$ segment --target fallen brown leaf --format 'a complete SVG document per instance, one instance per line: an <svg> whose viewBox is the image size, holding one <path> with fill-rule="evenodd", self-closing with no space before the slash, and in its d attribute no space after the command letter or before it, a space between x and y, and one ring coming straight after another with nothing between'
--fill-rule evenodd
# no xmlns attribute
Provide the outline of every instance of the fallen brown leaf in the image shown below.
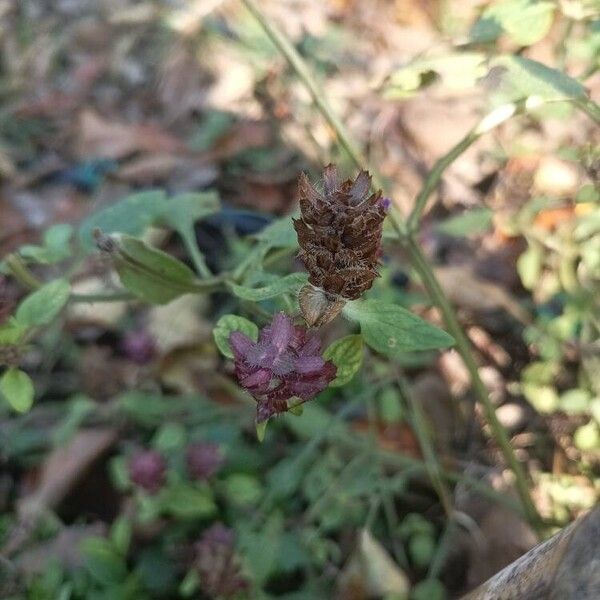
<svg viewBox="0 0 600 600"><path fill-rule="evenodd" d="M116 159L120 159L137 152L147 152L151 153L166 152L184 152L186 148L183 142L157 125L153 124L132 124L116 121L108 120L92 110L87 109L80 113L76 145L76 152L79 158L100 157Z"/></svg>

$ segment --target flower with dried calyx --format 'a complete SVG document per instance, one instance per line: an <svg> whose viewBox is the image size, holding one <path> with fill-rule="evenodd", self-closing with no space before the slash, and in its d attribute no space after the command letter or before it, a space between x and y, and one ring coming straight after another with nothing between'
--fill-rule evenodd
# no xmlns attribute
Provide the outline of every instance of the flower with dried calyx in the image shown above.
<svg viewBox="0 0 600 600"><path fill-rule="evenodd" d="M370 288L378 274L383 224L390 202L382 197L381 190L369 195L371 176L362 170L354 180L339 181L336 166L328 165L323 172L323 194L316 190L305 174L301 174L299 184L301 219L293 219L300 247L299 257L309 271L309 284L300 291L300 305L303 315L309 326L319 326L333 319L339 312L347 300L357 299Z"/></svg>
<svg viewBox="0 0 600 600"><path fill-rule="evenodd" d="M262 329L257 343L240 331L230 333L229 341L234 355L236 376L241 386L248 390L257 402L257 423L265 422L272 416L289 410L288 400L295 397L300 399L300 403L311 399L326 388L336 375L337 368L331 361L327 361L320 355L321 345L318 336L309 334L304 327L293 325L291 318L283 313L277 313L270 324Z"/></svg>

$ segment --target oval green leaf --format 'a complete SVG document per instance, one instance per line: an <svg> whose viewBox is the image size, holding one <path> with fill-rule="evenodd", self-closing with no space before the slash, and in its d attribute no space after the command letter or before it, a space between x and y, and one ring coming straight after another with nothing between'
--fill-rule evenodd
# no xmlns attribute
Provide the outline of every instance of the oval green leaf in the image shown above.
<svg viewBox="0 0 600 600"><path fill-rule="evenodd" d="M30 377L24 372L14 367L7 370L0 379L0 391L6 400L13 409L18 412L23 413L27 412L32 406L34 398L34 387Z"/></svg>
<svg viewBox="0 0 600 600"><path fill-rule="evenodd" d="M180 484L163 490L159 498L159 503L163 513L168 514L183 519L207 518L216 512L216 507L211 489L207 486L196 486Z"/></svg>
<svg viewBox="0 0 600 600"><path fill-rule="evenodd" d="M361 335L348 335L334 342L327 348L323 354L324 358L333 362L337 368L336 378L330 383L330 387L340 387L349 382L360 368L363 360L363 341Z"/></svg>
<svg viewBox="0 0 600 600"><path fill-rule="evenodd" d="M348 318L359 323L364 341L373 349L392 358L401 358L404 353L409 352L428 350L451 347L454 343L454 339L447 333L401 307L397 305L377 300L349 301L343 309L343 314Z"/></svg>
<svg viewBox="0 0 600 600"><path fill-rule="evenodd" d="M114 265L124 287L144 301L155 304L165 304L182 295L196 291L196 278L192 270L183 263L163 251L150 247L140 240L123 234L117 238L117 248L114 253L113 258Z"/></svg>
<svg viewBox="0 0 600 600"><path fill-rule="evenodd" d="M499 91L503 102L510 101L516 101L532 97L537 97L545 101L577 99L586 99L586 89L581 83L558 70L549 67L534 60L520 56L510 55L502 55L492 60L490 64L492 68L499 67L501 72L498 91Z"/></svg>
<svg viewBox="0 0 600 600"><path fill-rule="evenodd" d="M123 558L113 546L109 540L98 537L90 537L85 539L81 543L81 549L86 569L94 580L99 583L105 585L113 585L121 582L127 577L127 569Z"/></svg>
<svg viewBox="0 0 600 600"><path fill-rule="evenodd" d="M19 305L16 312L15 317L19 325L26 328L44 325L52 321L62 309L68 300L70 293L70 284L64 279L57 279L44 285L34 292L28 295Z"/></svg>
<svg viewBox="0 0 600 600"><path fill-rule="evenodd" d="M217 346L221 353L227 358L233 359L234 356L229 343L229 337L232 332L236 331L240 331L255 341L258 339L258 327L252 322L240 316L232 314L228 314L221 317L213 330L213 335Z"/></svg>
<svg viewBox="0 0 600 600"><path fill-rule="evenodd" d="M162 215L168 205L164 190L148 190L130 195L118 202L106 208L91 215L83 221L79 229L79 237L82 244L87 250L91 250L96 246L92 234L93 230L98 227L104 234L121 233L132 235L140 235Z"/></svg>

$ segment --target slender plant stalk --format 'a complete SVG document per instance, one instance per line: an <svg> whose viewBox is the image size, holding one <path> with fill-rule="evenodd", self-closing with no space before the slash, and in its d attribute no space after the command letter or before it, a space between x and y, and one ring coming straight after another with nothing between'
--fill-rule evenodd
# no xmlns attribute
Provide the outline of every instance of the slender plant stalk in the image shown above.
<svg viewBox="0 0 600 600"><path fill-rule="evenodd" d="M590 99L586 98L587 99L580 99L575 102L576 106L584 112L593 120L598 124L600 124L600 107L597 103Z"/></svg>
<svg viewBox="0 0 600 600"><path fill-rule="evenodd" d="M470 344L459 323L453 308L447 299L426 258L403 223L390 215L392 223L398 234L400 239L409 251L414 267L421 277L434 303L439 306L450 333L455 337L458 349L470 373L473 388L482 405L493 436L500 447L506 461L515 476L517 489L526 514L531 523L535 525L540 524L540 518L531 499L527 478L511 447L508 435L498 420L486 389L478 374L477 365L471 351ZM335 131L341 144L360 169L367 165L362 155L351 140L343 125L329 107L304 61L287 38L261 11L253 0L242 0L270 38L294 70L313 98L317 108ZM517 105L508 105L499 112L488 116L449 152L449 156L441 158L424 182L424 190L420 194L413 221L417 223L428 198L438 184L445 169L483 133L493 127L496 121L502 122L513 115L517 109ZM370 172L376 173L371 167Z"/></svg>
<svg viewBox="0 0 600 600"><path fill-rule="evenodd" d="M365 158L339 118L330 107L323 92L320 88L314 76L310 71L305 62L288 38L264 15L254 0L241 0L254 17L277 48L286 59L309 92L316 106L335 133L341 145L359 169L368 163ZM375 169L370 168L374 185L383 189L382 179Z"/></svg>
<svg viewBox="0 0 600 600"><path fill-rule="evenodd" d="M373 395L367 395L366 402L369 424L369 432L370 440L369 453L373 455L377 470L377 491L379 495L384 514L389 530L392 534L391 538L394 557L398 563L404 568L408 568L408 560L404 549L397 539L395 534L398 530L398 520L392 497L389 490L385 484L386 475L384 465L378 452L377 412Z"/></svg>
<svg viewBox="0 0 600 600"><path fill-rule="evenodd" d="M436 457L433 442L431 438L426 417L420 403L415 400L406 380L401 372L399 374L397 380L400 395L411 412L413 427L423 454L426 468L432 484L437 493L445 513L448 519L452 519L454 511L450 493L442 476L442 469Z"/></svg>
<svg viewBox="0 0 600 600"><path fill-rule="evenodd" d="M204 257L200 251L196 242L193 227L190 233L182 236L184 244L189 255L199 276L203 278L211 278L213 274L208 267Z"/></svg>
<svg viewBox="0 0 600 600"><path fill-rule="evenodd" d="M408 231L413 232L418 229L420 220L426 206L427 201L433 193L439 184L446 169L464 152L477 140L481 137L481 133L473 129L453 147L450 151L437 161L428 174L423 186L417 196L415 200L414 206L408 218L407 223Z"/></svg>
<svg viewBox="0 0 600 600"><path fill-rule="evenodd" d="M14 278L26 288L30 290L35 290L40 288L43 284L39 279L34 276L20 257L16 254L9 254L5 259L5 263L10 271Z"/></svg>
<svg viewBox="0 0 600 600"><path fill-rule="evenodd" d="M109 292L105 293L104 292L85 294L78 294L74 293L70 295L69 300L70 302L83 303L108 302L118 302L135 300L135 296L129 292L124 290L122 291L116 291L112 293Z"/></svg>
<svg viewBox="0 0 600 600"><path fill-rule="evenodd" d="M508 465L515 477L515 483L526 513L532 525L540 524L540 518L531 498L527 477L511 446L508 434L496 416L495 409L490 399L488 392L479 375L478 367L470 348L470 343L461 326L454 310L445 295L429 263L414 239L410 238L404 242L412 262L429 294L440 310L449 333L455 338L457 348L462 357L469 372L472 385L483 408L485 417L493 437L499 446Z"/></svg>

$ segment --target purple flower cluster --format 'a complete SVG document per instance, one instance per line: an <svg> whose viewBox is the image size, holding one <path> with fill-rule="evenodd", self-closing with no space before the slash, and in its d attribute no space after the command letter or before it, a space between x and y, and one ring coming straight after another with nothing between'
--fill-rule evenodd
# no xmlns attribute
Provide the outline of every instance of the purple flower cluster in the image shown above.
<svg viewBox="0 0 600 600"><path fill-rule="evenodd" d="M167 464L165 459L159 451L150 450L137 453L133 456L129 463L129 475L132 482L150 494L154 494L158 492L166 482Z"/></svg>
<svg viewBox="0 0 600 600"><path fill-rule="evenodd" d="M121 349L125 356L134 362L141 365L149 363L156 356L156 346L154 338L146 330L134 330L126 333L121 342Z"/></svg>
<svg viewBox="0 0 600 600"><path fill-rule="evenodd" d="M204 480L209 478L220 469L224 461L224 458L218 445L208 442L197 442L187 447L185 455L186 460L187 470L191 478L197 480Z"/></svg>
<svg viewBox="0 0 600 600"><path fill-rule="evenodd" d="M200 577L200 584L205 594L212 598L231 598L238 595L248 588L248 583L241 573L239 563L235 554L234 537L234 532L220 523L215 523L204 532L199 542L195 546L195 557L194 565Z"/></svg>
<svg viewBox="0 0 600 600"><path fill-rule="evenodd" d="M231 333L229 340L234 354L236 376L241 386L248 390L257 402L257 423L264 422L274 415L288 410L288 399L296 397L303 401L309 400L326 388L336 375L336 366L330 361L324 360L320 353L321 345L319 338L309 334L306 329L300 326L294 326L291 319L283 313L279 313L274 316L271 325L264 327L257 343L239 331Z"/></svg>

